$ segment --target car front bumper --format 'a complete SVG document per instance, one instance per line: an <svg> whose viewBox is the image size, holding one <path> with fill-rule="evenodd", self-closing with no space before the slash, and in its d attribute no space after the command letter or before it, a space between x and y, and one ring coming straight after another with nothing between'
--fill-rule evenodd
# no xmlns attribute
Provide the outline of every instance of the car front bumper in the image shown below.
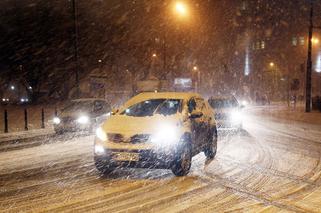
<svg viewBox="0 0 321 213"><path fill-rule="evenodd" d="M57 132L69 132L86 131L90 131L92 127L92 125L90 124L79 124L76 123L72 124L62 124L54 125L54 130Z"/></svg>
<svg viewBox="0 0 321 213"><path fill-rule="evenodd" d="M164 149L159 149L148 147L150 148L132 148L134 149L128 148L109 148L103 147L103 152L101 149L98 154L95 149L94 154L95 162L112 167L125 167L144 168L165 169L171 167L176 155L177 148L171 149L172 150ZM123 156L121 155L128 156L134 156L134 158L126 160L125 158L119 160L119 156Z"/></svg>

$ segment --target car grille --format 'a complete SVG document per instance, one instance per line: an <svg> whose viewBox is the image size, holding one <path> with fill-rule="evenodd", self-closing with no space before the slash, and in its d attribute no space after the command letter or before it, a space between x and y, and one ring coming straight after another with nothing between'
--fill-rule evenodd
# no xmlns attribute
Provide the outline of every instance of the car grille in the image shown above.
<svg viewBox="0 0 321 213"><path fill-rule="evenodd" d="M148 142L150 138L150 135L148 134L137 134L132 136L128 139L125 138L124 135L116 133L108 133L107 136L109 141L117 143L130 143L135 144Z"/></svg>
<svg viewBox="0 0 321 213"><path fill-rule="evenodd" d="M71 123L75 120L74 119L73 117L68 117L70 116L61 118L62 123Z"/></svg>
<svg viewBox="0 0 321 213"><path fill-rule="evenodd" d="M122 134L108 133L107 136L109 141L116 142L125 142L124 137Z"/></svg>
<svg viewBox="0 0 321 213"><path fill-rule="evenodd" d="M150 135L148 134L137 134L135 135L130 138L130 142L134 144L148 142L150 138Z"/></svg>

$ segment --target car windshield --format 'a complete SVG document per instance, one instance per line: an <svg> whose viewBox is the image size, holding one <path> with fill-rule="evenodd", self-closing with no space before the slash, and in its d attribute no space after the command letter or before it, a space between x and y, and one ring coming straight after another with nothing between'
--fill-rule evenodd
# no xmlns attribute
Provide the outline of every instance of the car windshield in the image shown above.
<svg viewBox="0 0 321 213"><path fill-rule="evenodd" d="M209 102L210 106L214 108L224 108L237 107L237 105L238 105L236 101L232 99L210 99Z"/></svg>
<svg viewBox="0 0 321 213"><path fill-rule="evenodd" d="M93 106L93 102L83 101L78 101L76 102L72 102L68 105L65 107L64 108L62 111L66 112L67 111L77 111L81 110L86 111L91 110Z"/></svg>
<svg viewBox="0 0 321 213"><path fill-rule="evenodd" d="M133 105L129 107L119 114L130 116L139 117L151 116L155 114L165 115L166 116L175 114L179 111L181 111L181 106L182 100L178 99L149 99L151 100L146 100Z"/></svg>

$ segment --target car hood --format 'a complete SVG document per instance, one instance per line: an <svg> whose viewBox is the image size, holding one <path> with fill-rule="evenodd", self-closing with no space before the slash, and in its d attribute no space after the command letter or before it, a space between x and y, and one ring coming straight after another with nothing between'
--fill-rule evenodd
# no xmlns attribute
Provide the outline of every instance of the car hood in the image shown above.
<svg viewBox="0 0 321 213"><path fill-rule="evenodd" d="M107 133L114 133L126 135L145 134L151 134L166 126L167 127L175 127L179 124L182 117L181 115L177 115L169 116L158 115L142 117L137 117L122 115L113 115L108 118L102 126L103 130Z"/></svg>
<svg viewBox="0 0 321 213"><path fill-rule="evenodd" d="M90 116L91 114L89 110L88 111L84 110L80 110L76 111L64 111L60 113L59 117L63 118L64 117L72 117L74 118L84 115Z"/></svg>
<svg viewBox="0 0 321 213"><path fill-rule="evenodd" d="M239 108L232 107L228 107L230 108L219 108L215 109L215 114L228 114L238 109Z"/></svg>

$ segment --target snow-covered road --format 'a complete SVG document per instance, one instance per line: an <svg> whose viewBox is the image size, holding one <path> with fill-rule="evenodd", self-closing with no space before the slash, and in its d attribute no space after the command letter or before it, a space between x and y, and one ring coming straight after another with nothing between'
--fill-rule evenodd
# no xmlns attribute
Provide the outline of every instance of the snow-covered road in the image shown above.
<svg viewBox="0 0 321 213"><path fill-rule="evenodd" d="M266 210L272 211L321 212L321 127L316 125L309 125L254 116L248 116L245 123L245 130L240 134L233 135L227 134L220 134L219 149L216 157L213 161L205 163L205 158L202 153L194 157L191 173L186 177L174 177L170 171L164 170L129 169L119 170L108 177L100 177L93 164L92 154L93 136L88 136L22 149L0 152L0 211L6 212L29 211L37 212L41 211L66 212L70 211L85 212L93 211L102 212L212 212L231 211L249 211L256 212Z"/></svg>

